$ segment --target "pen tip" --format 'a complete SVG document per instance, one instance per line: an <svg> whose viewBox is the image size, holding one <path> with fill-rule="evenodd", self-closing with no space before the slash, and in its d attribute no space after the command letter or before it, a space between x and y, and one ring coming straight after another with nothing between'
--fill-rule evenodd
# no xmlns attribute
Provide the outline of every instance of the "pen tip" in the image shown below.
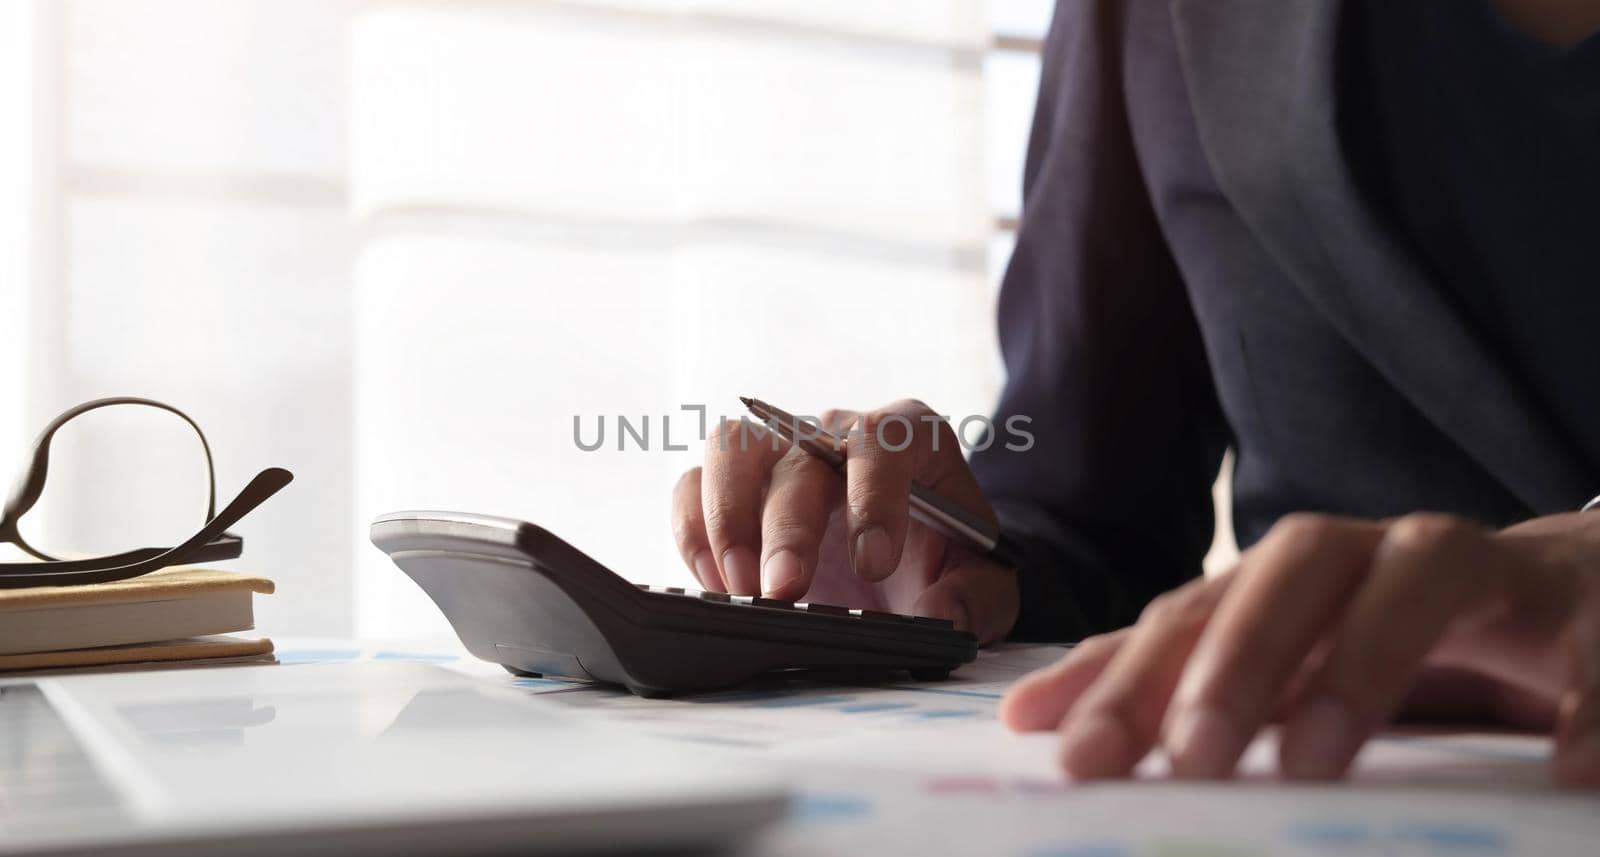
<svg viewBox="0 0 1600 857"><path fill-rule="evenodd" d="M740 401L748 408L753 406L754 402L752 398L744 396L740 396Z"/></svg>

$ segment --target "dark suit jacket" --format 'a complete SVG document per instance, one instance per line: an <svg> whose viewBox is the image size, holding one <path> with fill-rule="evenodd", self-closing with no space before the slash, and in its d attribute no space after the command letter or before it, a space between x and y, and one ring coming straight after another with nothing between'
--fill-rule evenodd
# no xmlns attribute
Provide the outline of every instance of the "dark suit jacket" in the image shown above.
<svg viewBox="0 0 1600 857"><path fill-rule="evenodd" d="M1564 439L1473 329L1358 180L1339 135L1345 111L1364 109L1344 81L1340 0L1060 0L1043 56L1043 74L1026 171L1023 222L1000 300L1000 331L1009 378L996 416L1029 415L1037 443L1027 453L992 448L972 460L1008 531L1024 542L1023 611L1014 638L1075 638L1131 623L1149 598L1196 575L1213 530L1210 490L1225 448L1235 449L1233 516L1239 544L1249 546L1285 513L1304 509L1377 518L1419 510L1447 511L1495 524L1576 508L1600 490L1600 468Z"/></svg>

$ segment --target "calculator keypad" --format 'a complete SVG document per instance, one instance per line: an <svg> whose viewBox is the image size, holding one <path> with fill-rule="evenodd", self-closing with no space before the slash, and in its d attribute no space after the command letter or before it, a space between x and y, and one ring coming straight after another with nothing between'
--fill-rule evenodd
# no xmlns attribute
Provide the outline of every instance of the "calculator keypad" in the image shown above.
<svg viewBox="0 0 1600 857"><path fill-rule="evenodd" d="M848 617L870 622L920 626L930 628L953 629L954 625L949 620L879 611L847 608L841 606L803 602L794 602L757 596L735 595L674 587L665 587L636 584L639 589L655 594L668 595L742 606L750 606L837 617Z"/></svg>

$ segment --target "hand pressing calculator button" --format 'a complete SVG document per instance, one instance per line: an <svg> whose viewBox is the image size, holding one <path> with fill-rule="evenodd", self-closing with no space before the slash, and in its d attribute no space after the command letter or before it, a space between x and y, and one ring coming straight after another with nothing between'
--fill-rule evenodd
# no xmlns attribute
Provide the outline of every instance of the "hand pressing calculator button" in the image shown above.
<svg viewBox="0 0 1600 857"><path fill-rule="evenodd" d="M632 584L544 529L515 520L452 512L399 512L379 517L371 527L371 539L436 602L472 654L519 674L550 674L617 683L644 697L725 688L764 673L785 670L905 670L917 679L937 679L976 657L976 639L945 620L829 605Z"/></svg>

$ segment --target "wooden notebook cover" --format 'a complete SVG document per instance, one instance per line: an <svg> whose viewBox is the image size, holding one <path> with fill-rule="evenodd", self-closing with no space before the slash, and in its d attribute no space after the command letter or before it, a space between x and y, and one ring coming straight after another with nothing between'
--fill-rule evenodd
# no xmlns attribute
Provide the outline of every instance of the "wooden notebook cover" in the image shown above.
<svg viewBox="0 0 1600 857"><path fill-rule="evenodd" d="M202 568L173 567L128 580L69 586L45 586L14 589L0 589L0 613L9 610L69 607L81 604L126 601L132 602L176 599L186 595L237 589L246 589L261 594L272 594L276 587L270 579L244 574Z"/></svg>
<svg viewBox="0 0 1600 857"><path fill-rule="evenodd" d="M269 639L244 639L225 636L210 636L140 644L24 654L0 655L0 672L160 662L196 661L270 656L275 649Z"/></svg>

